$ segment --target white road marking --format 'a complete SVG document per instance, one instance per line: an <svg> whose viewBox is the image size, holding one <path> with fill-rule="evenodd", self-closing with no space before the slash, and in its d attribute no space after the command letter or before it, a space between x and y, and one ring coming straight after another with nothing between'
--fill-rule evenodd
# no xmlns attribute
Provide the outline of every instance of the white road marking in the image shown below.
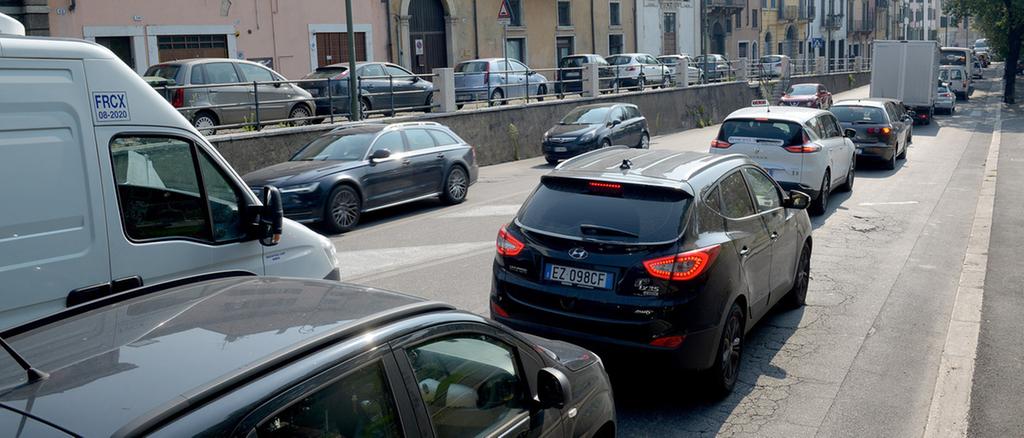
<svg viewBox="0 0 1024 438"><path fill-rule="evenodd" d="M361 250L338 252L338 259L343 281L350 281L354 278L388 271L404 267L423 264L430 261L448 258L494 246L494 241L485 241L417 246Z"/></svg>
<svg viewBox="0 0 1024 438"><path fill-rule="evenodd" d="M871 206L894 205L907 205L918 204L918 201L895 201L891 202L869 202L857 204L860 206Z"/></svg>
<svg viewBox="0 0 1024 438"><path fill-rule="evenodd" d="M947 336L941 357L924 436L925 438L944 437L966 437L968 433L970 402L980 326L985 277L996 186L998 155L1001 137L1001 112L997 103L995 124L987 157L981 189L955 300L947 331Z"/></svg>
<svg viewBox="0 0 1024 438"><path fill-rule="evenodd" d="M506 205L483 205L457 211L441 215L440 218L467 218L493 216L507 216L511 217L517 213L521 204L508 204Z"/></svg>

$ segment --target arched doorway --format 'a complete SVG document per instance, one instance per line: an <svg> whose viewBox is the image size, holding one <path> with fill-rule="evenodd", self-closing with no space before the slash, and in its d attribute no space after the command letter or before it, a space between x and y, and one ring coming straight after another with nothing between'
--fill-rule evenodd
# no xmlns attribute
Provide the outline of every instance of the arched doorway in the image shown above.
<svg viewBox="0 0 1024 438"><path fill-rule="evenodd" d="M773 40L771 32L767 32L765 35L765 39L763 49L765 55L772 55Z"/></svg>
<svg viewBox="0 0 1024 438"><path fill-rule="evenodd" d="M783 54L794 58L798 51L797 44L800 44L797 40L797 35L796 28L791 25L787 27L785 39L783 47Z"/></svg>
<svg viewBox="0 0 1024 438"><path fill-rule="evenodd" d="M711 44L711 53L725 55L725 33L722 25L720 22L716 22L713 27L712 31Z"/></svg>
<svg viewBox="0 0 1024 438"><path fill-rule="evenodd" d="M446 67L448 62L448 49L445 8L441 0L410 0L408 9L409 27L408 53L410 54L411 68L414 73L423 74L429 73L435 68Z"/></svg>
<svg viewBox="0 0 1024 438"><path fill-rule="evenodd" d="M760 57L758 42L756 42L756 41L752 43L751 48L752 58L755 59L759 59Z"/></svg>

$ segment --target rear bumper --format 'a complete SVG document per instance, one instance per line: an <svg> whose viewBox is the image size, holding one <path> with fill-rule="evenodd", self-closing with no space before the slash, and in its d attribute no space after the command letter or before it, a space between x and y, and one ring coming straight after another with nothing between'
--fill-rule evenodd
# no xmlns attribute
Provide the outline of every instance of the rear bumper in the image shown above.
<svg viewBox="0 0 1024 438"><path fill-rule="evenodd" d="M858 158L862 157L869 158L876 158L884 160L891 160L896 153L896 149L895 145L880 143L856 143L856 151Z"/></svg>

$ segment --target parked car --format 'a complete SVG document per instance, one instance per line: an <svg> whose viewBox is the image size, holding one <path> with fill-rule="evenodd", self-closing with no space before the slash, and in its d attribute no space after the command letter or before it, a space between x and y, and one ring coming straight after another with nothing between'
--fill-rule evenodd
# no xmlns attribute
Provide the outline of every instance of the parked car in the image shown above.
<svg viewBox="0 0 1024 438"><path fill-rule="evenodd" d="M868 158L879 159L885 162L886 168L895 170L898 159L904 159L912 139L913 118L900 107L890 102L869 100L845 100L837 103L831 110L838 120L843 129L851 129L856 132L853 141L857 149L857 159Z"/></svg>
<svg viewBox="0 0 1024 438"><path fill-rule="evenodd" d="M729 393L735 384L743 354L745 334L782 298L801 306L806 298L811 249L811 224L804 209L810 200L801 192L784 192L757 164L742 155L712 156L703 153L609 148L574 157L544 177L513 220L498 232L491 297L491 314L494 319L518 330L577 343L648 369L668 362L673 373L682 369L708 370L703 379L719 394ZM676 377L657 374L659 382Z"/></svg>
<svg viewBox="0 0 1024 438"><path fill-rule="evenodd" d="M507 65L504 58L488 58L460 62L455 68L455 83L456 101L460 104L473 101L487 101L491 105L508 103L508 99L530 96L542 101L548 90L548 81L544 76L532 70L524 64L514 59L509 59Z"/></svg>
<svg viewBox="0 0 1024 438"><path fill-rule="evenodd" d="M431 197L439 197L446 205L464 202L470 186L477 181L478 169L474 149L447 127L433 122L408 122L388 125L368 124L337 128L316 138L304 146L287 161L246 174L243 178L253 189L266 185L278 186L282 195L285 216L301 222L320 222L332 233L348 232L358 223L362 213Z"/></svg>
<svg viewBox="0 0 1024 438"><path fill-rule="evenodd" d="M359 89L359 110L364 115L372 111L390 115L401 109L412 109L430 112L435 89L432 83L415 75L401 66L384 62L360 62L355 66ZM348 64L334 64L320 67L305 76L299 85L316 98L316 115L321 116L330 114L341 115L348 115L350 107L348 68ZM330 93L328 93L328 83L330 83Z"/></svg>
<svg viewBox="0 0 1024 438"><path fill-rule="evenodd" d="M970 78L967 77L967 71L963 66L949 65L942 65L939 70L938 81L949 84L949 88L954 92L958 99L965 100L969 100L970 88Z"/></svg>
<svg viewBox="0 0 1024 438"><path fill-rule="evenodd" d="M784 58L788 60L789 57L785 55L766 55L760 57L758 61L758 68L756 76L763 77L782 77L783 62Z"/></svg>
<svg viewBox="0 0 1024 438"><path fill-rule="evenodd" d="M972 79L984 79L983 70L984 66L984 62L979 59L975 59L973 63L974 67L972 70Z"/></svg>
<svg viewBox="0 0 1024 438"><path fill-rule="evenodd" d="M582 93L584 90L585 74L584 66L590 64L594 64L598 66L599 83L598 90L605 90L611 87L614 80L614 73L605 59L599 55L593 54L576 54L562 58L559 62L559 69L556 74L555 92L559 94L576 93Z"/></svg>
<svg viewBox="0 0 1024 438"><path fill-rule="evenodd" d="M678 66L682 64L684 60L688 63L687 81L689 85L696 84L704 82L703 72L696 65L696 61L688 55L684 54L668 55L659 56L657 59L667 67L671 80L674 85L678 80Z"/></svg>
<svg viewBox="0 0 1024 438"><path fill-rule="evenodd" d="M642 91L649 83L656 86L666 87L670 85L671 79L668 68L651 55L642 53L627 53L607 57L607 61L613 69L615 80L613 87L617 89L624 88L634 88Z"/></svg>
<svg viewBox="0 0 1024 438"><path fill-rule="evenodd" d="M843 130L832 113L817 109L793 107L751 107L738 110L727 116L711 145L710 152L714 154L742 153L748 156L764 168L784 189L799 190L810 195L813 200L810 206L810 214L821 215L827 210L829 196L834 189L851 190L855 180L856 148L851 139L857 132L851 129Z"/></svg>
<svg viewBox="0 0 1024 438"><path fill-rule="evenodd" d="M697 65L703 72L708 81L713 81L727 80L733 75L733 71L728 60L723 55L717 54L709 54L707 55L701 55L696 58Z"/></svg>
<svg viewBox="0 0 1024 438"><path fill-rule="evenodd" d="M179 86L203 86L195 88L176 88L170 94L170 103L176 108L190 108L178 111L206 136L216 133L215 126L253 123L268 124L287 119L295 119L288 123L295 125L308 124L315 111L311 94L295 83L282 83L284 77L260 64L244 60L221 58L198 58L161 63L149 67L143 76L157 76L172 80ZM257 117L256 95L257 91L259 95L259 108ZM252 82L260 82L255 88Z"/></svg>
<svg viewBox="0 0 1024 438"><path fill-rule="evenodd" d="M594 353L567 343L518 334L500 324L441 303L377 289L328 281L225 275L204 280L155 286L117 295L2 332L3 339L39 373L27 372L9 359L0 371L3 403L28 409L2 409L0 431L6 436L187 436L332 437L509 436L613 436L616 422L612 390L601 360Z"/></svg>
<svg viewBox="0 0 1024 438"><path fill-rule="evenodd" d="M821 84L815 83L793 84L789 88L781 98L780 105L805 107L821 109L829 109L832 104L832 94Z"/></svg>
<svg viewBox="0 0 1024 438"><path fill-rule="evenodd" d="M954 92L949 88L948 84L941 84L937 88L936 111L940 110L944 111L948 114L952 114L955 112L956 96Z"/></svg>
<svg viewBox="0 0 1024 438"><path fill-rule="evenodd" d="M605 103L579 106L572 110L555 126L548 130L543 136L543 152L548 164L555 164L561 159L569 158L591 150L618 145L647 149L650 143L647 121L635 105L619 103Z"/></svg>

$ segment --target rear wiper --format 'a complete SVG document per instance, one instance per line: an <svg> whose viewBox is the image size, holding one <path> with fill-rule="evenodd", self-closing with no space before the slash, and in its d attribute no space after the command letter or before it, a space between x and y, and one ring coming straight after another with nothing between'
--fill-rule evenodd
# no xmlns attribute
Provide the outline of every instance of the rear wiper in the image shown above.
<svg viewBox="0 0 1024 438"><path fill-rule="evenodd" d="M639 235L628 231L615 228L591 224L580 224L580 229L583 234L588 235L597 234L621 236L635 238L639 238Z"/></svg>

